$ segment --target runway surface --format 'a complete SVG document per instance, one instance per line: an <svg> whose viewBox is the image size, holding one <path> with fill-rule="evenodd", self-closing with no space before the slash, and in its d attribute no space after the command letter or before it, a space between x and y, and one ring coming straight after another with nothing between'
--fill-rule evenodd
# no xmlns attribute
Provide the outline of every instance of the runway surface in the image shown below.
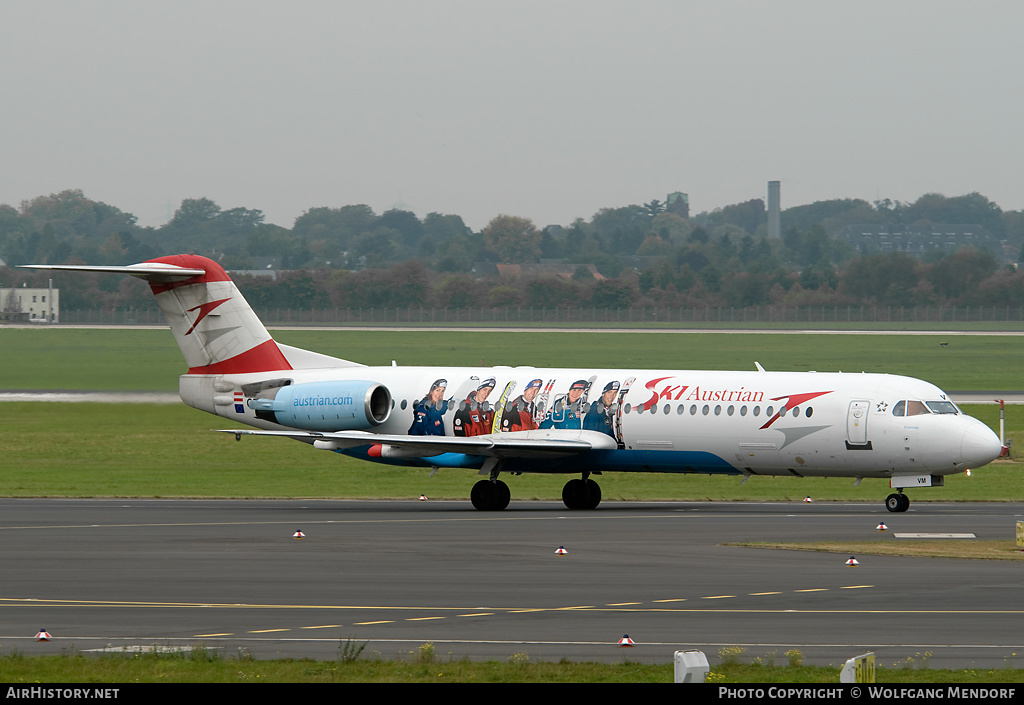
<svg viewBox="0 0 1024 705"><path fill-rule="evenodd" d="M1016 521L1024 520L1024 504L914 504L907 514L890 514L878 503L604 503L594 512L571 512L555 502L515 502L506 512L478 513L466 502L0 499L0 651L30 655L101 649L126 650L155 645L216 647L229 655L244 650L258 658L289 657L336 658L346 641L367 646L362 656L390 658L432 642L438 658L505 659L520 653L537 660L670 662L675 649L702 649L714 664L722 647L741 646L744 658L786 663L786 651L797 648L811 664L838 664L870 649L885 667L908 660L948 668L997 668L1024 663L1024 566L1021 562L858 556L859 567L846 567L847 555L723 546L728 541L895 540L893 532L974 533L978 539L1013 540ZM625 633L637 643L630 649L615 645ZM48 643L32 639L43 628L53 636ZM875 530L880 520L889 525L886 534Z"/></svg>

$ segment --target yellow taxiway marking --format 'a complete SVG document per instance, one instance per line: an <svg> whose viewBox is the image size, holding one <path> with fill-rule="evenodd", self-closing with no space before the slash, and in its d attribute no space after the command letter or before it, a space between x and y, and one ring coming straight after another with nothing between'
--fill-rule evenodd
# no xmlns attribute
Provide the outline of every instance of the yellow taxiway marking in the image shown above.
<svg viewBox="0 0 1024 705"><path fill-rule="evenodd" d="M233 636L233 633L215 633L211 634L201 634L195 635L195 638L214 637L220 637Z"/></svg>
<svg viewBox="0 0 1024 705"><path fill-rule="evenodd" d="M340 624L334 624L330 625L326 625L308 626L301 627L301 629L313 629L332 628L336 628L344 626Z"/></svg>
<svg viewBox="0 0 1024 705"><path fill-rule="evenodd" d="M636 605L643 604L640 602L625 602L621 603L609 603L605 605L609 607L626 606Z"/></svg>
<svg viewBox="0 0 1024 705"><path fill-rule="evenodd" d="M494 614L493 612L489 612L485 613L474 613L457 615L460 617L471 617L486 616L490 616Z"/></svg>
<svg viewBox="0 0 1024 705"><path fill-rule="evenodd" d="M827 591L827 588L815 588L813 589L802 589L794 590L794 592L801 593L814 592L823 591Z"/></svg>
<svg viewBox="0 0 1024 705"><path fill-rule="evenodd" d="M854 586L843 586L838 589L852 589L871 588L875 586L870 585L856 585Z"/></svg>
<svg viewBox="0 0 1024 705"><path fill-rule="evenodd" d="M716 596L706 596L699 599L708 599L706 600L719 599L732 598L737 597L734 595L720 595Z"/></svg>
<svg viewBox="0 0 1024 705"><path fill-rule="evenodd" d="M761 596L772 595L783 594L780 592L774 591L772 592L766 592L750 593L747 595L754 596Z"/></svg>
<svg viewBox="0 0 1024 705"><path fill-rule="evenodd" d="M274 628L276 629L252 630L248 631L247 633L255 634L260 633L282 632L291 630L288 628Z"/></svg>
<svg viewBox="0 0 1024 705"><path fill-rule="evenodd" d="M429 616L431 617L408 618L404 621L422 621L437 620L447 618L443 616Z"/></svg>
<svg viewBox="0 0 1024 705"><path fill-rule="evenodd" d="M394 620L381 620L383 621L379 621L357 622L352 624L360 626L365 625L370 625L381 624L394 623Z"/></svg>
<svg viewBox="0 0 1024 705"><path fill-rule="evenodd" d="M664 603L679 602L686 601L686 598L674 598L670 599L653 600L654 603Z"/></svg>

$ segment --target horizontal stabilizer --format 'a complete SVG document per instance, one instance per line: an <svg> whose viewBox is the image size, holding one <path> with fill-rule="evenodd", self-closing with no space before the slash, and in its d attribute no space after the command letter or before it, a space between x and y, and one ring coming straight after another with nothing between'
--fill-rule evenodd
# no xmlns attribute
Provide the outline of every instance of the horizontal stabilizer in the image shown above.
<svg viewBox="0 0 1024 705"><path fill-rule="evenodd" d="M20 268L47 270L81 271L114 274L127 274L149 282L170 283L186 280L207 273L204 269L185 268L173 265L146 262L127 266L66 265L20 265Z"/></svg>

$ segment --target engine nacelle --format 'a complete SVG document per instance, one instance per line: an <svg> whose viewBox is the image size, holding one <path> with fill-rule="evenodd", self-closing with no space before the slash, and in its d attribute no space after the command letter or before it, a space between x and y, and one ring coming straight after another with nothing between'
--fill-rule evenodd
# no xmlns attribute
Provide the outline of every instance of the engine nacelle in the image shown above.
<svg viewBox="0 0 1024 705"><path fill-rule="evenodd" d="M353 380L309 383L283 386L260 393L260 398L250 401L258 418L293 428L321 431L366 430L386 421L392 409L392 398L388 389L377 382Z"/></svg>

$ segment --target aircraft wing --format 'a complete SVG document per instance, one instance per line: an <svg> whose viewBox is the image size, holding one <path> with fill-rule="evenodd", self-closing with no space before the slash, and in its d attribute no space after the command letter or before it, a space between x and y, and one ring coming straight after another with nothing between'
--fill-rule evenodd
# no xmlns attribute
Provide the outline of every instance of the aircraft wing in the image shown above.
<svg viewBox="0 0 1024 705"><path fill-rule="evenodd" d="M469 437L380 434L358 431L323 432L242 430L223 429L219 432L234 434L239 439L244 435L284 437L309 443L320 449L340 450L367 445L381 445L384 454L393 457L429 457L446 453L458 453L499 458L545 458L576 454L597 449L615 449L617 445L615 440L606 434L595 431L554 429L510 432Z"/></svg>

